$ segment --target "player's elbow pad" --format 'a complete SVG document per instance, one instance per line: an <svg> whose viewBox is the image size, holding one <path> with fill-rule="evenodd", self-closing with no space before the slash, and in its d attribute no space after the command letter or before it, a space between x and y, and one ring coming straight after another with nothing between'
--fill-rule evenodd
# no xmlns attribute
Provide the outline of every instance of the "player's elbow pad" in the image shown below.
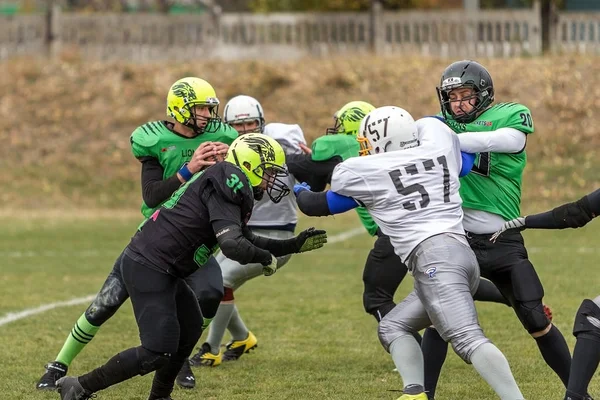
<svg viewBox="0 0 600 400"><path fill-rule="evenodd" d="M238 227L230 227L228 231L219 235L217 238L222 253L228 258L238 262L241 264L247 264L253 262L261 262L265 261L266 255L270 260L270 254L265 251L266 254L261 254L263 251L255 246L243 236L241 229Z"/></svg>
<svg viewBox="0 0 600 400"><path fill-rule="evenodd" d="M570 228L578 228L584 226L596 216L593 214L591 206L588 196L585 196L578 201L571 203L565 204L554 209L552 213L556 223L559 229Z"/></svg>

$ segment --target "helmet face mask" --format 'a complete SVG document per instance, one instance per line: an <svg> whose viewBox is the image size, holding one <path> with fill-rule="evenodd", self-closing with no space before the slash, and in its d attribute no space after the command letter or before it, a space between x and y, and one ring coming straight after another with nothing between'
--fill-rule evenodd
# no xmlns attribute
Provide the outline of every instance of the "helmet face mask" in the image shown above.
<svg viewBox="0 0 600 400"><path fill-rule="evenodd" d="M488 71L480 64L474 61L465 60L454 63L447 67L441 77L440 86L436 88L443 116L462 123L469 123L473 121L494 102L494 90L492 78ZM467 96L462 96L457 99L452 96L453 91L459 92L461 89L470 89L472 93L471 97ZM461 113L455 113L452 108L453 103L457 103ZM467 102L470 109L465 109L463 103Z"/></svg>
<svg viewBox="0 0 600 400"><path fill-rule="evenodd" d="M263 193L267 193L269 197L274 203L278 203L284 197L291 192L285 181L289 174L285 166L285 154L280 144L276 141L268 136L258 133L249 133L244 135L240 135L231 145L225 160L236 165L244 172L253 188L254 198L259 201Z"/></svg>
<svg viewBox="0 0 600 400"><path fill-rule="evenodd" d="M240 135L251 133L263 133L265 125L264 113L261 104L253 97L243 95L239 95L231 99L226 105L224 111L224 122L230 125L236 129Z"/></svg>
<svg viewBox="0 0 600 400"><path fill-rule="evenodd" d="M326 129L326 135L337 134L343 134L356 136L362 120L369 112L376 108L372 105L363 101L352 101L345 105L334 114L334 126Z"/></svg>
<svg viewBox="0 0 600 400"><path fill-rule="evenodd" d="M218 128L219 117L218 112L219 101L213 87L207 82L199 78L192 77L188 77L179 80L172 85L167 96L167 115L171 117L181 124L192 130L197 135L204 133L215 132Z"/></svg>

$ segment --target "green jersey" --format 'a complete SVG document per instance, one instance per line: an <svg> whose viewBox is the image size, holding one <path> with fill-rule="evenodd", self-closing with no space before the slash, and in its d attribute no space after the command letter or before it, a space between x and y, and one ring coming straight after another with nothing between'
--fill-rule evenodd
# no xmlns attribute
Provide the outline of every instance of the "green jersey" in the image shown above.
<svg viewBox="0 0 600 400"><path fill-rule="evenodd" d="M327 135L317 138L312 145L312 155L311 157L313 161L325 161L337 156L345 160L349 158L359 156L360 145L353 135L336 134L332 135ZM356 211L362 224L371 236L375 235L378 226L365 208L359 206Z"/></svg>
<svg viewBox="0 0 600 400"><path fill-rule="evenodd" d="M463 207L492 213L502 216L506 221L520 216L520 209L522 178L527 159L525 151L513 154L488 152L478 154L471 172L460 179L460 195L463 201ZM500 103L493 106L484 112L473 122L466 124L447 119L446 122L456 133L493 131L502 128L513 128L528 134L535 132L530 110L523 105L515 103Z"/></svg>
<svg viewBox="0 0 600 400"><path fill-rule="evenodd" d="M237 131L228 125L220 122L216 131L209 133L204 133L192 138L183 136L171 130L167 121L153 121L145 124L137 128L131 135L130 141L133 155L137 158L151 157L157 159L164 170L162 179L166 179L174 175L185 163L190 161L195 151L201 143L209 141L220 142L230 145L238 136ZM143 203L141 209L142 214L147 218L155 211Z"/></svg>

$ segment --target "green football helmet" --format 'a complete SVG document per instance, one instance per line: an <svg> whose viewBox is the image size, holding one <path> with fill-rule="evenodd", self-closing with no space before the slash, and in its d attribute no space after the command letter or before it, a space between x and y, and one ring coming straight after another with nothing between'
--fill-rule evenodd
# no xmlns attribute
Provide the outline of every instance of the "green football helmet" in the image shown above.
<svg viewBox="0 0 600 400"><path fill-rule="evenodd" d="M225 160L236 165L244 172L253 188L255 199L259 201L265 191L274 203L278 203L281 199L291 192L284 180L289 174L285 166L285 154L283 149L277 141L266 135L258 133L247 133L238 137L230 146Z"/></svg>
<svg viewBox="0 0 600 400"><path fill-rule="evenodd" d="M352 101L345 105L334 114L334 126L326 129L326 134L344 134L356 136L363 118L370 112L376 108L369 103L362 101Z"/></svg>

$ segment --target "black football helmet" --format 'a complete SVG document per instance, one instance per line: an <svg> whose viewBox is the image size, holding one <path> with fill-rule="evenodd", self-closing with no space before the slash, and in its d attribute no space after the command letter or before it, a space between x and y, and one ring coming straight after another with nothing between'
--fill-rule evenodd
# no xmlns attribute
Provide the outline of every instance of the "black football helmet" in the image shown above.
<svg viewBox="0 0 600 400"><path fill-rule="evenodd" d="M492 78L488 71L480 64L474 61L467 60L454 62L445 69L440 80L440 85L437 90L442 113L445 118L450 118L458 122L467 123L474 121L479 115L493 103L494 99L494 90ZM470 112L455 116L451 109L450 104L449 93L453 90L459 88L470 88L474 89L476 100L474 108Z"/></svg>

